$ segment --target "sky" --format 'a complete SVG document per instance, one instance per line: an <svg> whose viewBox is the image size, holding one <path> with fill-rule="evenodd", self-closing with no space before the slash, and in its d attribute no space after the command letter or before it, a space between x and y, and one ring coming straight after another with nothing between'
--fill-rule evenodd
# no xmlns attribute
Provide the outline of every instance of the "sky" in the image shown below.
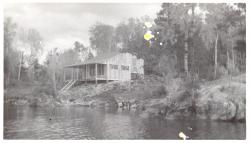
<svg viewBox="0 0 250 143"><path fill-rule="evenodd" d="M74 41L78 41L82 43L86 46L89 46L89 28L97 22L101 22L107 24L115 26L119 23L131 17L138 18L148 15L152 18L156 18L156 13L160 10L161 4L159 3L147 3L143 4L137 3L82 3L38 3L28 3L30 4L22 3L6 4L4 7L4 16L12 18L14 22L16 22L19 27L29 28L33 28L37 30L43 38L44 50L45 52L55 47L59 47L59 50L62 50L73 47Z"/></svg>

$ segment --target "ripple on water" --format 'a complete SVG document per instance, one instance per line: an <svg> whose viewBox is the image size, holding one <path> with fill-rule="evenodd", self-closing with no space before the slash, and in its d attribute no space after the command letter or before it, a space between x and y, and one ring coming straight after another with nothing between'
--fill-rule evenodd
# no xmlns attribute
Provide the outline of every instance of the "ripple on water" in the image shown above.
<svg viewBox="0 0 250 143"><path fill-rule="evenodd" d="M5 116L4 123L4 139L84 139L88 140L99 139L177 139L180 129L193 139L244 139L246 129L244 124L221 123L204 121L189 121L185 122L176 120L168 121L157 119L143 119L129 113L120 112L112 113L99 112L99 111L87 108L80 107L60 108L56 108L56 113L53 117L48 112L49 110L40 109L14 108L10 107L9 112L14 111L8 116L8 112L4 112ZM187 127L193 127L192 131L187 130ZM19 110L18 114L14 114L15 110ZM53 120L48 120L51 116Z"/></svg>

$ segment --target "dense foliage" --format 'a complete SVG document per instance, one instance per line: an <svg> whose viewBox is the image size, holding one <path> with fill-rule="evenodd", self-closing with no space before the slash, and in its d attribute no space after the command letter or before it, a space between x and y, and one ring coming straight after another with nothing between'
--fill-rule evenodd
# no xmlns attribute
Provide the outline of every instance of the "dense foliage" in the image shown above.
<svg viewBox="0 0 250 143"><path fill-rule="evenodd" d="M90 47L86 47L81 43L77 41L73 43L71 48L62 52L55 49L48 53L45 64L39 64L38 60L41 56L43 46L43 39L35 29L24 29L20 27L10 18L4 18L4 78L5 87L11 84L11 80L21 80L38 81L43 80L47 81L53 79L60 83L63 79L63 66L71 64L78 63L93 57L92 51L95 49L98 55L104 52L117 51L128 52L144 59L145 63L144 69L146 74L152 74L171 78L176 77L190 77L200 79L212 80L225 75L234 75L245 71L246 67L246 9L245 4L207 4L163 3L154 20L147 16L140 18L131 18L120 23L116 27L102 23L97 23L89 28L90 40ZM149 29L155 37L148 41L143 38L143 36ZM145 22L151 22L153 27L146 27ZM29 53L23 53L22 48L28 49Z"/></svg>

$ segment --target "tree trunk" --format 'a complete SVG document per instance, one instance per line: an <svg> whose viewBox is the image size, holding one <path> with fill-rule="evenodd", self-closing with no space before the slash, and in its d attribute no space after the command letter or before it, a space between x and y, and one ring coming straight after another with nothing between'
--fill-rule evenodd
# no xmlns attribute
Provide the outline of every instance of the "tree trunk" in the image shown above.
<svg viewBox="0 0 250 143"><path fill-rule="evenodd" d="M4 59L4 69L5 67L4 71L5 69L4 74L5 74L4 77L4 88L5 88L9 85L10 81L10 75L11 71L9 57L8 46L4 46L6 47L6 50L4 50L4 52L7 51L6 52L4 56L5 56ZM6 69L7 67L7 71Z"/></svg>
<svg viewBox="0 0 250 143"><path fill-rule="evenodd" d="M243 60L245 60L243 52L240 52L240 72L244 71L243 70L244 65L243 64Z"/></svg>
<svg viewBox="0 0 250 143"><path fill-rule="evenodd" d="M85 84L87 84L87 65L86 63L85 70Z"/></svg>
<svg viewBox="0 0 250 143"><path fill-rule="evenodd" d="M186 26L185 36L184 51L184 71L187 77L188 77L189 73L188 69L189 71L188 66L188 29Z"/></svg>
<svg viewBox="0 0 250 143"><path fill-rule="evenodd" d="M54 56L56 56L55 52L53 52L52 57L52 78L53 86L54 94L54 98L58 97L57 96L56 79L56 71L55 73L56 67L56 57Z"/></svg>
<svg viewBox="0 0 250 143"><path fill-rule="evenodd" d="M218 31L216 35L215 46L215 57L214 57L215 59L214 63L215 61L214 66L214 79L216 79L217 71L217 51L218 37Z"/></svg>
<svg viewBox="0 0 250 143"><path fill-rule="evenodd" d="M54 97L58 96L57 95L56 83L55 72L55 68L53 66L53 71L52 75L53 85L54 93Z"/></svg>
<svg viewBox="0 0 250 143"><path fill-rule="evenodd" d="M18 80L20 80L21 72L22 64L23 56L23 52L21 52L20 62L18 76Z"/></svg>
<svg viewBox="0 0 250 143"><path fill-rule="evenodd" d="M10 83L10 77L11 75L10 70L7 75L6 86L7 87Z"/></svg>
<svg viewBox="0 0 250 143"><path fill-rule="evenodd" d="M230 65L231 67L230 62L229 51L227 47L227 68L229 72L230 70Z"/></svg>
<svg viewBox="0 0 250 143"><path fill-rule="evenodd" d="M230 76L232 76L231 72L232 68L232 64L230 62L229 51L227 47L227 68L229 76L229 88L231 85L231 81L232 77Z"/></svg>
<svg viewBox="0 0 250 143"><path fill-rule="evenodd" d="M192 74L194 74L196 72L196 68L194 68L198 66L195 65L195 53L194 49L195 50L194 48L193 41L195 29L194 29L195 27L194 22L195 22L194 18L194 14L195 4L192 4L192 18L190 30L190 34L187 36L192 39L192 43L188 45L189 51L192 50L192 55L188 55L190 56L189 57L191 56L191 61L189 61L191 64L189 68L189 72Z"/></svg>
<svg viewBox="0 0 250 143"><path fill-rule="evenodd" d="M232 57L232 68L234 71L235 67L235 59L234 50L233 39L232 41L232 45L231 49Z"/></svg>

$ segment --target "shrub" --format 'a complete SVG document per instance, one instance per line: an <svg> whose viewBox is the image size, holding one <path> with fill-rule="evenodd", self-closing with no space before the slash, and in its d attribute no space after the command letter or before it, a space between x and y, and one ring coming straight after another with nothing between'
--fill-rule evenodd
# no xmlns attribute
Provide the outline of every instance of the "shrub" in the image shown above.
<svg viewBox="0 0 250 143"><path fill-rule="evenodd" d="M182 85L183 89L183 92L177 97L177 101L180 102L186 101L190 100L188 99L193 100L192 97L193 94L195 99L198 95L197 91L196 93L197 89L199 89L199 87L200 89L199 82L198 80L192 80L191 78L187 78L184 82L183 87Z"/></svg>
<svg viewBox="0 0 250 143"><path fill-rule="evenodd" d="M199 83L199 81L198 80L194 80L190 78L189 78L185 80L184 85L187 90L195 89L199 89L200 88Z"/></svg>
<svg viewBox="0 0 250 143"><path fill-rule="evenodd" d="M156 98L164 97L168 95L168 91L166 89L164 85L162 85L158 87L154 90L152 92L153 97L158 97Z"/></svg>
<svg viewBox="0 0 250 143"><path fill-rule="evenodd" d="M239 75L240 73L239 69L237 68L230 68L229 70L229 74L231 74L233 76Z"/></svg>
<svg viewBox="0 0 250 143"><path fill-rule="evenodd" d="M186 91L182 93L177 97L177 102L180 102L187 101L188 98L191 98L191 95L189 91Z"/></svg>
<svg viewBox="0 0 250 143"><path fill-rule="evenodd" d="M222 92L224 92L226 89L225 85L224 87L223 85L219 90Z"/></svg>
<svg viewBox="0 0 250 143"><path fill-rule="evenodd" d="M52 86L51 86L47 84L48 85L39 86L35 87L33 91L32 92L33 97L34 96L43 94L43 93L47 95L53 95L53 90Z"/></svg>
<svg viewBox="0 0 250 143"><path fill-rule="evenodd" d="M223 66L219 66L217 69L217 75L216 79L220 78L221 77L229 75L228 74L228 70Z"/></svg>
<svg viewBox="0 0 250 143"><path fill-rule="evenodd" d="M9 84L8 87L8 88L12 88L12 87L16 88L20 88L24 89L30 87L34 85L34 83L29 81L24 81L15 79L11 79Z"/></svg>

